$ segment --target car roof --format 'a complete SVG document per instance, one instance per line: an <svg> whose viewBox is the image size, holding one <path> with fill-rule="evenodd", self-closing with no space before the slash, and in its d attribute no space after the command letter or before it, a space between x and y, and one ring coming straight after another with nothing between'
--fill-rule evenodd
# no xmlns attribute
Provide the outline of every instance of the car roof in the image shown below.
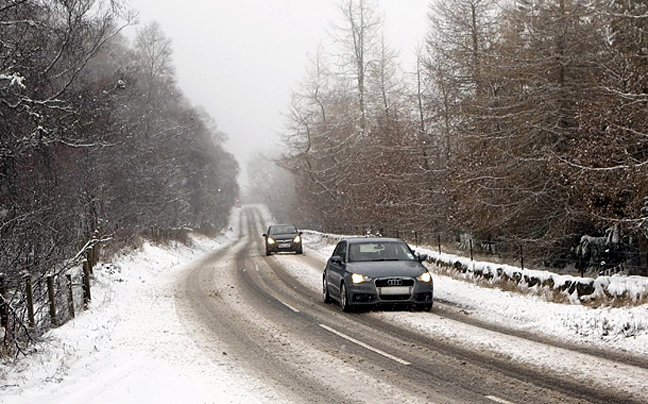
<svg viewBox="0 0 648 404"><path fill-rule="evenodd" d="M405 241L399 238L377 237L351 237L349 238L345 238L340 241L346 241L350 244L357 244L377 242L403 242Z"/></svg>

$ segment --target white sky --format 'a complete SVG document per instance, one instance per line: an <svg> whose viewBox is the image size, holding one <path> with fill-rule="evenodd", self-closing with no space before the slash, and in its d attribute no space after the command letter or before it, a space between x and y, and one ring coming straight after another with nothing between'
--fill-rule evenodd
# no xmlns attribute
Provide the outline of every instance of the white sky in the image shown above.
<svg viewBox="0 0 648 404"><path fill-rule="evenodd" d="M140 26L155 20L160 23L164 32L172 41L178 82L187 97L196 105L202 106L215 118L220 130L228 134L229 140L226 146L237 158L243 170L248 158L259 151L266 151L278 143L276 134L282 131L283 120L282 113L288 109L291 93L305 76L309 55L313 55L320 43L328 40L333 22L340 17L337 0L130 0L131 7L140 12ZM394 49L400 53L404 71L413 71L415 47L424 40L427 24L427 9L429 0L379 0L380 10L384 16L386 37Z"/></svg>

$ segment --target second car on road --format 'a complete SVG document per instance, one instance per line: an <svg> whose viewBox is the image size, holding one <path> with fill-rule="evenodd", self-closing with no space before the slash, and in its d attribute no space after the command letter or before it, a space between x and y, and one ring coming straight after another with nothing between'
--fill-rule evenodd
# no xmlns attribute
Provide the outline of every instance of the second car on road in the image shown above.
<svg viewBox="0 0 648 404"><path fill-rule="evenodd" d="M294 252L297 254L303 254L303 249L301 235L303 234L292 224L276 224L269 226L267 233L262 234L265 240L265 251L268 256L274 253L281 252Z"/></svg>

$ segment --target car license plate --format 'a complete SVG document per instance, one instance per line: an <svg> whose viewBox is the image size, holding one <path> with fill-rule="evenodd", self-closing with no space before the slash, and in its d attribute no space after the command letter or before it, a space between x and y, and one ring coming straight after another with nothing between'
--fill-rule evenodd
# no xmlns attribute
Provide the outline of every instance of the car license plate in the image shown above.
<svg viewBox="0 0 648 404"><path fill-rule="evenodd" d="M290 248L291 245L288 243L281 243L283 244L279 244L279 248Z"/></svg>
<svg viewBox="0 0 648 404"><path fill-rule="evenodd" d="M379 294L384 295L406 295L411 294L411 287L407 286L394 286L392 287L385 287L379 288Z"/></svg>

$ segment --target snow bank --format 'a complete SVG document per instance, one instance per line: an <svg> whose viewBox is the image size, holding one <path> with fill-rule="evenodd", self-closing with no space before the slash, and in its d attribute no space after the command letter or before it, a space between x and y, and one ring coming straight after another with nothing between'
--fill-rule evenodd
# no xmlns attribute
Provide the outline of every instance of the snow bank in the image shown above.
<svg viewBox="0 0 648 404"><path fill-rule="evenodd" d="M524 269L518 267L479 261L472 261L468 258L451 254L441 253L428 248L418 250L428 254L429 260L444 270L457 273L464 277L486 282L493 285L512 285L527 292L531 292L552 298L561 297L574 304L585 303L619 305L640 305L648 302L648 278L637 276L625 276L617 275L600 277L595 279L586 277L579 277L558 274L547 271Z"/></svg>

